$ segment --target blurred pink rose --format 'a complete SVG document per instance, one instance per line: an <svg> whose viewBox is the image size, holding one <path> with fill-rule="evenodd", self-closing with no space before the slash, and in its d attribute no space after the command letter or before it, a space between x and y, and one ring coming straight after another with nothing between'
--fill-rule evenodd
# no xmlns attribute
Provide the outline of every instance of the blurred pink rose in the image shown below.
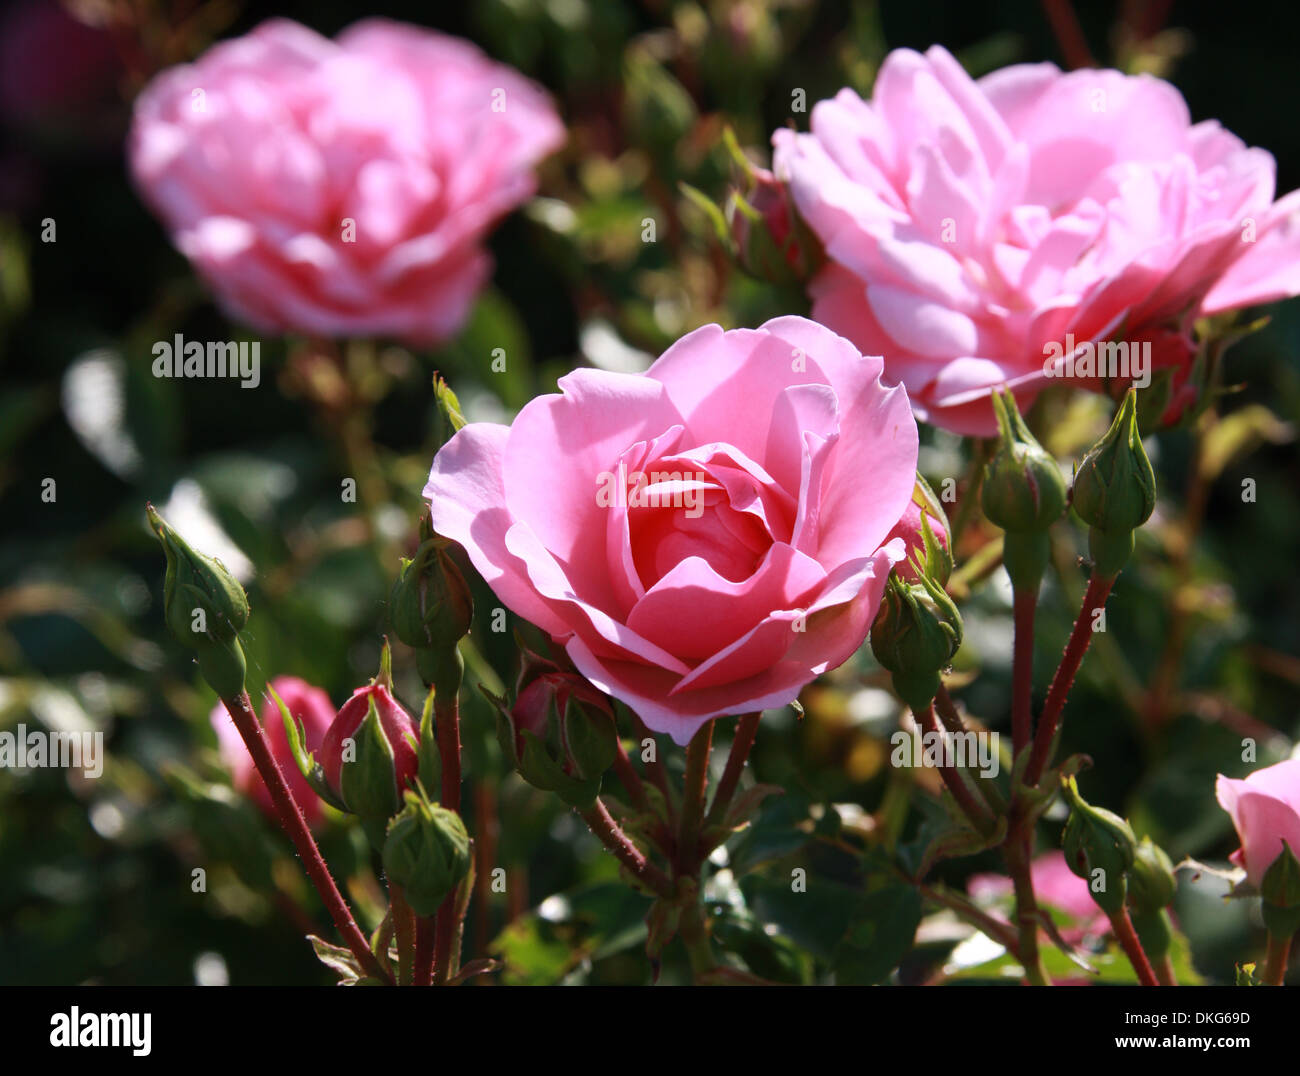
<svg viewBox="0 0 1300 1076"><path fill-rule="evenodd" d="M915 479L918 433L904 392L880 385L881 362L807 319L784 316L755 330L702 327L679 340L643 376L579 369L559 379L563 392L531 400L510 427L482 422L466 426L437 454L426 490L436 531L459 542L502 602L561 641L578 670L599 689L626 702L652 728L684 744L707 719L787 705L812 678L846 660L860 645L875 614L890 567L903 556L903 541L885 539L908 505Z"/></svg>
<svg viewBox="0 0 1300 1076"><path fill-rule="evenodd" d="M810 284L814 317L871 354L884 354L888 380L904 383L919 417L959 433L992 434L991 389L1006 382L1024 407L1050 382L1043 371L1049 345L1103 341L1149 343L1153 367L1185 364L1191 347L1188 331L1192 318L1300 293L1300 192L1274 203L1274 160L1266 151L1248 147L1212 120L1192 125L1186 104L1174 86L1149 76L1090 69L1063 73L1052 64L1018 65L973 81L947 51L936 46L924 54L897 49L882 64L869 104L848 88L813 108L810 134L774 133L776 174L789 182L797 210L825 245L828 262Z"/></svg>
<svg viewBox="0 0 1300 1076"><path fill-rule="evenodd" d="M220 43L193 64L166 70L146 87L137 102L129 146L131 168L141 192L232 316L262 330L349 336L377 334L425 344L448 338L459 329L492 267L482 241L494 222L534 191L533 165L564 141L564 129L544 91L508 67L494 63L466 41L375 18L356 24L331 41L294 22L274 18L244 37Z"/></svg>
<svg viewBox="0 0 1300 1076"><path fill-rule="evenodd" d="M281 698L304 730L304 748L310 752L318 751L336 712L325 691L296 677L280 676L271 680L270 685ZM224 706L219 701L209 717L217 735L220 752L232 775L235 787L252 798L269 817L277 817L269 792L257 771L239 733ZM322 816L319 798L301 773L292 754L279 709L268 693L262 699L259 715L273 754L281 769L297 802L309 824L315 824Z"/></svg>
<svg viewBox="0 0 1300 1076"><path fill-rule="evenodd" d="M1053 850L1037 856L1031 863L1030 873L1036 896L1040 904L1048 905L1068 915L1076 925L1062 929L1062 937L1075 944L1087 934L1100 934L1109 929L1108 920L1091 897L1087 881L1074 874L1068 866L1063 851ZM971 897L982 902L1008 897L1014 892L1011 878L1001 874L985 873L972 876L968 881L967 890Z"/></svg>
<svg viewBox="0 0 1300 1076"><path fill-rule="evenodd" d="M1218 801L1231 817L1242 847L1230 858L1246 870L1250 882L1258 888L1267 870L1282 851L1282 840L1286 841L1296 855L1300 857L1300 759L1291 759L1256 771L1244 779L1233 779L1219 774L1216 787Z"/></svg>

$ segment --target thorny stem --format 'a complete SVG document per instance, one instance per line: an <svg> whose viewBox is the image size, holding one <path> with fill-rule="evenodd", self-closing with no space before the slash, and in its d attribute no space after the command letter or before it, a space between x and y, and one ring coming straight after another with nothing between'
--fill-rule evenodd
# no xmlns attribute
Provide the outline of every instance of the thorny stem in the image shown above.
<svg viewBox="0 0 1300 1076"><path fill-rule="evenodd" d="M621 738L615 737L616 751L614 762L614 768L620 782L626 791L632 803L638 810L645 811L649 810L649 804L642 779L633 766Z"/></svg>
<svg viewBox="0 0 1300 1076"><path fill-rule="evenodd" d="M1012 692L1012 721L1013 757L1017 757L1030 742L1032 731L1032 694L1034 639L1034 626L1038 594L1036 589L1027 591L1017 589L1013 597L1014 629Z"/></svg>
<svg viewBox="0 0 1300 1076"><path fill-rule="evenodd" d="M459 813L461 794L461 750L458 693L451 693L447 699L435 694L434 713L439 752L442 764L441 801L443 808ZM452 964L452 949L457 930L456 913L456 893L452 892L444 901L437 912L432 957L431 981L439 984L444 983L456 973Z"/></svg>
<svg viewBox="0 0 1300 1076"><path fill-rule="evenodd" d="M725 768L714 794L713 799L705 819L705 827L721 823L725 817L737 788L756 735L761 716L761 711L741 716L738 722Z"/></svg>
<svg viewBox="0 0 1300 1076"><path fill-rule="evenodd" d="M382 981L392 980L372 952L326 865L303 816L267 743L264 732L252 708L247 691L241 691L237 697L221 699L230 714L270 795L281 823L297 850L307 874L320 895L335 925L348 948L368 974Z"/></svg>
<svg viewBox="0 0 1300 1076"><path fill-rule="evenodd" d="M1140 984L1146 986L1158 986L1159 982L1132 924L1127 908L1122 906L1117 912L1107 913L1116 937L1138 976Z"/></svg>
<svg viewBox="0 0 1300 1076"><path fill-rule="evenodd" d="M1015 894L1015 910L1018 939L1017 954L1030 985L1045 986L1052 985L1042 962L1038 941L1039 910L1036 901L1030 868L1032 846L1032 831L1026 832L1022 825L1016 825L1009 837L1004 851Z"/></svg>
<svg viewBox="0 0 1300 1076"><path fill-rule="evenodd" d="M662 896L671 896L674 887L666 874L646 857L630 840L614 820L602 801L598 797L591 807L578 812L594 835L615 855L632 874Z"/></svg>
<svg viewBox="0 0 1300 1076"><path fill-rule="evenodd" d="M1052 680L1039 722L1025 776L1025 784L1031 786L1036 784L1047 762L1067 696L1091 641L1093 630L1093 618L1098 610L1103 609L1116 577L1093 575L1090 579L1077 617L1060 663Z"/></svg>
<svg viewBox="0 0 1300 1076"><path fill-rule="evenodd" d="M693 737L687 748L682 811L676 853L675 870L678 876L693 876L698 869L700 828L703 818L714 722L710 720Z"/></svg>
<svg viewBox="0 0 1300 1076"><path fill-rule="evenodd" d="M1264 980L1267 985L1282 986L1284 982L1292 942L1294 935L1283 936L1270 931L1268 938L1266 965Z"/></svg>
<svg viewBox="0 0 1300 1076"><path fill-rule="evenodd" d="M978 831L982 833L989 833L995 821L988 808L981 800L977 800L957 770L941 762L938 768L943 781L956 802ZM918 723L925 733L937 733L939 729L933 703L923 711L914 712Z"/></svg>
<svg viewBox="0 0 1300 1076"><path fill-rule="evenodd" d="M390 900L395 934L398 963L397 985L402 986L412 985L414 981L414 967L416 919L400 888L393 884L390 888Z"/></svg>

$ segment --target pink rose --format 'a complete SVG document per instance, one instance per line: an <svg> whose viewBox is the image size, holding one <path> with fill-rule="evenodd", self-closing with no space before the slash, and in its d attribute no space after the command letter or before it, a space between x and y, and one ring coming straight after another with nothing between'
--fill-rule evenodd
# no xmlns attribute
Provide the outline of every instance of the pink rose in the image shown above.
<svg viewBox="0 0 1300 1076"><path fill-rule="evenodd" d="M889 570L903 555L903 541L885 539L908 505L915 479L918 433L904 392L880 385L881 359L864 357L847 341L806 319L784 316L753 330L705 326L680 339L642 376L579 368L559 380L563 395L543 395L527 404L510 427L487 423L467 425L437 454L426 489L436 531L459 542L503 604L550 633L593 686L626 702L650 727L684 744L708 719L787 705L815 676L845 661L861 643L878 607Z"/></svg>
<svg viewBox="0 0 1300 1076"><path fill-rule="evenodd" d="M545 92L510 68L494 63L465 41L377 18L357 23L331 42L295 22L274 18L244 37L218 44L195 63L166 70L148 85L137 100L129 146L130 164L140 190L231 315L264 331L346 336L377 334L430 344L458 331L492 267L482 241L494 222L534 191L533 165L563 141L565 132Z"/></svg>
<svg viewBox="0 0 1300 1076"><path fill-rule="evenodd" d="M1254 772L1244 779L1234 779L1221 775L1217 777L1216 792L1218 801L1231 817L1242 847L1230 858L1246 870L1250 884L1259 887L1268 869L1281 852L1284 839L1296 855L1300 857L1300 759L1290 759Z"/></svg>
<svg viewBox="0 0 1300 1076"><path fill-rule="evenodd" d="M1176 377L1185 380L1192 318L1300 293L1300 191L1274 203L1274 160L1267 152L1247 146L1212 120L1192 125L1186 104L1174 86L1149 76L1090 69L1064 73L1051 64L1013 66L973 81L948 52L936 45L925 54L897 49L882 64L869 104L848 88L814 107L809 134L774 133L776 173L789 183L797 210L825 245L828 262L810 284L814 317L868 352L884 354L888 379L905 384L918 417L959 433L987 435L994 431L989 392L1006 382L1024 407L1051 381L1043 366L1061 352L1106 340L1148 345L1153 368L1183 364ZM1051 376L1067 376L1058 362Z"/></svg>
<svg viewBox="0 0 1300 1076"><path fill-rule="evenodd" d="M269 817L277 817L269 792L257 771L240 735L224 706L218 702L209 717L217 735L220 753L232 775L235 787L252 798ZM332 703L324 691L296 677L281 676L269 683L304 729L306 751L315 752L319 747L335 715ZM300 808L309 824L318 822L322 814L318 797L301 773L292 754L278 706L268 693L262 700L259 716L273 755L278 763Z"/></svg>

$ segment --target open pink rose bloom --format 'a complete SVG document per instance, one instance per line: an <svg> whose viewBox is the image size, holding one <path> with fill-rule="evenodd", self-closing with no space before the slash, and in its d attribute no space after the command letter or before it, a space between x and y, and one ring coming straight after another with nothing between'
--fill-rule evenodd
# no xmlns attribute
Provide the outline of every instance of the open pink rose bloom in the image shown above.
<svg viewBox="0 0 1300 1076"><path fill-rule="evenodd" d="M813 108L810 134L779 129L774 135L776 175L789 183L797 209L826 247L827 263L810 284L814 317L868 353L885 355L887 381L905 384L919 418L959 433L987 435L995 430L989 392L1006 383L1024 408L1056 377L1097 389L1102 368L1123 384L1139 362L1153 368L1176 367L1175 391L1185 380L1193 318L1300 294L1300 199L1295 192L1275 203L1275 160L1209 120L1192 125L1186 103L1173 85L1152 77L1091 68L1064 73L1050 63L1011 66L973 81L947 51L936 45L923 55L903 48L888 55L868 103L848 88ZM1098 340L1129 343L1129 351L1085 354Z"/></svg>
<svg viewBox="0 0 1300 1076"><path fill-rule="evenodd" d="M533 165L563 142L565 131L544 91L513 70L490 60L466 41L376 18L355 24L333 41L287 20L269 20L247 36L216 45L195 63L167 69L137 99L128 155L137 186L230 315L260 330L345 336L386 335L418 343L440 342L458 331L492 267L482 239L497 219L533 193Z"/></svg>
<svg viewBox="0 0 1300 1076"><path fill-rule="evenodd" d="M541 395L522 409L512 426L476 422L461 429L436 457L426 489L436 531L459 542L503 603L562 642L575 665L595 686L627 703L649 727L685 744L707 719L787 705L812 678L846 660L864 640L892 565L903 557L904 538L888 536L907 508L915 479L919 435L904 391L882 387L880 358L864 358L850 343L805 318L782 317L754 330L698 329L679 340L643 376L579 369L559 379L563 395Z"/></svg>
<svg viewBox="0 0 1300 1076"><path fill-rule="evenodd" d="M1216 788L1218 801L1231 817L1242 846L1232 857L1233 861L1246 870L1250 883L1258 888L1268 869L1281 852L1284 839L1296 855L1300 857L1300 759L1291 759L1254 772L1244 779L1234 779L1219 775Z"/></svg>

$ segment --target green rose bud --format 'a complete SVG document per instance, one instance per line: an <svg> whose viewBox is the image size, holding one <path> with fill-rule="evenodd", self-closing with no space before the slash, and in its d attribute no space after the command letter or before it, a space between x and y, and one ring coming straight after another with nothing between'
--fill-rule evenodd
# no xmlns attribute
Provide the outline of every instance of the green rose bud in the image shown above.
<svg viewBox="0 0 1300 1076"><path fill-rule="evenodd" d="M446 649L454 646L470 629L473 611L472 596L467 582L451 555L449 541L435 536L422 542L413 559L402 559L398 575L391 592L390 615L394 632L403 643L416 649Z"/></svg>
<svg viewBox="0 0 1300 1076"><path fill-rule="evenodd" d="M940 673L950 663L962 641L962 622L957 608L945 591L933 580L923 576L918 583L909 584L891 576L870 634L871 648L879 663L891 672L896 692L914 710L923 710L930 705L940 685Z"/></svg>
<svg viewBox="0 0 1300 1076"><path fill-rule="evenodd" d="M1154 473L1139 436L1136 415L1136 390L1131 388L1125 396L1106 435L1091 448L1079 465L1074 480L1072 504L1079 518L1096 530L1121 535L1142 525L1152 514L1157 499Z"/></svg>
<svg viewBox="0 0 1300 1076"><path fill-rule="evenodd" d="M401 888L407 901L416 914L423 917L433 916L465 877L470 866L470 841L459 814L433 804L415 792L407 792L405 807L389 824L382 851L384 868L390 880Z"/></svg>
<svg viewBox="0 0 1300 1076"><path fill-rule="evenodd" d="M238 696L244 690L245 660L237 635L248 621L249 609L246 594L241 586L219 560L196 551L173 530L149 503L147 507L148 519L163 548L167 564L164 588L164 615L169 628L182 644L195 651L201 674L222 698Z"/></svg>
<svg viewBox="0 0 1300 1076"><path fill-rule="evenodd" d="M1024 422L1014 397L1008 389L992 395L999 434L997 450L987 464L981 494L981 505L986 516L992 523L1010 533L1044 531L1064 513L1067 498L1065 481L1055 460L1036 440Z"/></svg>
<svg viewBox="0 0 1300 1076"><path fill-rule="evenodd" d="M1142 916L1158 911L1172 903L1177 889L1177 884L1170 857L1146 835L1138 845L1134 861L1128 873L1129 900L1136 914Z"/></svg>
<svg viewBox="0 0 1300 1076"><path fill-rule="evenodd" d="M1123 908L1127 891L1126 877L1136 858L1137 842L1127 822L1112 812L1089 804L1080 796L1073 776L1062 778L1062 791L1071 811L1061 840L1067 864L1074 873L1088 882L1090 895L1100 908L1109 914L1117 913Z"/></svg>

